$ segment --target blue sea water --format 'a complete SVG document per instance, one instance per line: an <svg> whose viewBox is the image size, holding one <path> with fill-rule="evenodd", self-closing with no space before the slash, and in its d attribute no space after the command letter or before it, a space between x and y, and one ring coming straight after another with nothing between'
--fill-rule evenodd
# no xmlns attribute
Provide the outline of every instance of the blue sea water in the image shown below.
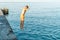
<svg viewBox="0 0 60 40"><path fill-rule="evenodd" d="M44 2L38 3L40 2L36 3L38 2L28 2L26 3L22 2L20 3L0 3L1 7L0 5L0 8L6 7L9 8L9 15L5 17L8 19L8 20L10 24L10 25L14 32L18 40L60 40L60 3L55 3L51 2L53 3ZM29 5L29 9L26 13L25 17L24 28L22 31L20 28L20 14L22 10L22 9L25 5Z"/></svg>

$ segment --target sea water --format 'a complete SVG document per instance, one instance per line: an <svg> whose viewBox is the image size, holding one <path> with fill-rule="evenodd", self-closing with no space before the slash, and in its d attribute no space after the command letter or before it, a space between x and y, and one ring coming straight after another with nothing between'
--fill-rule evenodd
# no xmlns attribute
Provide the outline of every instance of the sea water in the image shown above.
<svg viewBox="0 0 60 40"><path fill-rule="evenodd" d="M46 2L30 2L24 3L26 2L22 2L18 3L0 3L1 7L0 5L0 8L7 7L9 10L9 15L7 16L6 17L10 25L13 30L13 31L16 36L18 40L60 40L60 3L55 3L51 2L53 3L49 2L50 3ZM24 28L22 31L20 28L20 16L22 9L25 5L29 5L29 9L26 13L25 15Z"/></svg>

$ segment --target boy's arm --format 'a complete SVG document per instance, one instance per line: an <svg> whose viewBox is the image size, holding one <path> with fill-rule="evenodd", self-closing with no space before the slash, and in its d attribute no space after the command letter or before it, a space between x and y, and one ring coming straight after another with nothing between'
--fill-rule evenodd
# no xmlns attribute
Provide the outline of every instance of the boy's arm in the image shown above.
<svg viewBox="0 0 60 40"><path fill-rule="evenodd" d="M24 14L25 14L27 10L24 10Z"/></svg>
<svg viewBox="0 0 60 40"><path fill-rule="evenodd" d="M25 14L28 9L25 9L24 11L24 15Z"/></svg>

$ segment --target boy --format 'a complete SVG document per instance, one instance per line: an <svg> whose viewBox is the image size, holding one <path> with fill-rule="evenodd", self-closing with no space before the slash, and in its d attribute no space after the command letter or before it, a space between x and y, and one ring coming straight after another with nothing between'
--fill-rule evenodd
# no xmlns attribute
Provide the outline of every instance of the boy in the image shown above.
<svg viewBox="0 0 60 40"><path fill-rule="evenodd" d="M23 9L21 14L20 17L20 28L23 29L24 23L25 14L29 7L28 6L27 4Z"/></svg>

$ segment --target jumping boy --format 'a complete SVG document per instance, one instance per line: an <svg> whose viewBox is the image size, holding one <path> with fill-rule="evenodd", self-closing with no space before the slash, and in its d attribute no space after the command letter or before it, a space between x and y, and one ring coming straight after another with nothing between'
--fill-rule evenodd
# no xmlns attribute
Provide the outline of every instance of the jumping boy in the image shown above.
<svg viewBox="0 0 60 40"><path fill-rule="evenodd" d="M28 6L27 4L23 9L21 14L20 17L20 27L22 30L24 26L24 22L25 14L29 7Z"/></svg>

